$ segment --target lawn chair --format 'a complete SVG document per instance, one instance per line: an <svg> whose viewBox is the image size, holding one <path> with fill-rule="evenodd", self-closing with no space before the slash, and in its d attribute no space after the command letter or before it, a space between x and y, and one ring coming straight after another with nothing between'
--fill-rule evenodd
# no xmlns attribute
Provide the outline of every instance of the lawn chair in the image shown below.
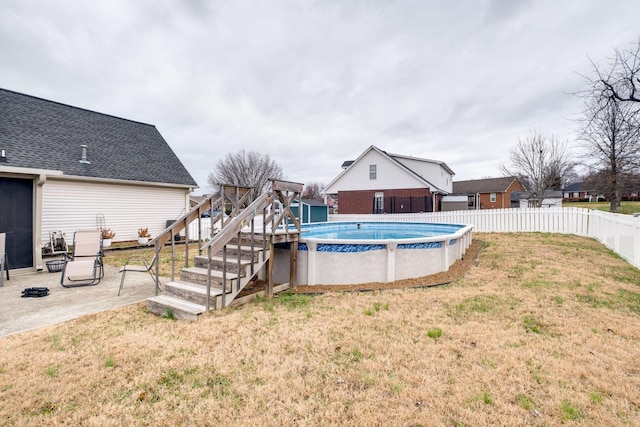
<svg viewBox="0 0 640 427"><path fill-rule="evenodd" d="M158 253L156 252L149 263L146 258L140 255L134 255L129 258L119 272L122 273L118 295L119 297L124 284L125 278L127 272L147 272L154 281L155 284L155 277L151 271L158 258ZM143 264L130 264L130 260L137 260Z"/></svg>
<svg viewBox="0 0 640 427"><path fill-rule="evenodd" d="M64 264L62 272L61 283L62 287L67 287L90 286L97 285L104 276L102 257L101 240L101 230L79 230L74 233L73 246L73 250L71 255L64 255Z"/></svg>
<svg viewBox="0 0 640 427"><path fill-rule="evenodd" d="M10 280L9 273L8 257L5 250L6 233L0 233L0 287L4 286L4 276L6 273L6 280Z"/></svg>

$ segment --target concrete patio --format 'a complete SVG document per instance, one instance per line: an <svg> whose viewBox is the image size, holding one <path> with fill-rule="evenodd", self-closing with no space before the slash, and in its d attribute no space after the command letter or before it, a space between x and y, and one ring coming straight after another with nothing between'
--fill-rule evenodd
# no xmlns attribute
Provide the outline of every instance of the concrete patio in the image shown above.
<svg viewBox="0 0 640 427"><path fill-rule="evenodd" d="M0 337L18 333L63 322L91 314L141 302L155 294L154 282L147 273L128 273L121 296L117 296L121 277L117 267L105 266L105 275L99 285L74 288L63 288L60 284L61 273L37 272L11 272L10 281L4 280L4 286L0 288ZM50 290L48 296L37 298L22 298L22 290L32 287L46 287Z"/></svg>

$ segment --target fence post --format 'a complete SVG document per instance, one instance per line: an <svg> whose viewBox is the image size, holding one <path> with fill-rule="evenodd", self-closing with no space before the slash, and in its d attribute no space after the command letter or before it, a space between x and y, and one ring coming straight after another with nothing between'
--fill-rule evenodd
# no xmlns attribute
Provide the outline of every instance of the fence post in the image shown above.
<svg viewBox="0 0 640 427"><path fill-rule="evenodd" d="M633 253L634 255L632 264L637 268L640 268L640 218L637 218L634 225L634 249Z"/></svg>

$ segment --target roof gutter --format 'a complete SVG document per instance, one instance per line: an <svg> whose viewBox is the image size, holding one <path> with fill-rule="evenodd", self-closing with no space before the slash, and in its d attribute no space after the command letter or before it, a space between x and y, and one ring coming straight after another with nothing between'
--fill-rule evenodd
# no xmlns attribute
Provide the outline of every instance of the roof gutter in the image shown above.
<svg viewBox="0 0 640 427"><path fill-rule="evenodd" d="M48 177L58 180L82 182L98 183L143 186L173 188L182 188L192 190L200 187L194 185L170 183L152 182L143 181L139 181L105 178L101 178L56 174L56 175Z"/></svg>

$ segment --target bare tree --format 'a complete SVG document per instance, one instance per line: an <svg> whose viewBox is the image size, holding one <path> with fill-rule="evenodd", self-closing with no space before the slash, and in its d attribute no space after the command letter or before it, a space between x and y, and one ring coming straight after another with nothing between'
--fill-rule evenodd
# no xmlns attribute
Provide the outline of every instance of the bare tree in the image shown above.
<svg viewBox="0 0 640 427"><path fill-rule="evenodd" d="M621 197L627 182L625 177L635 175L640 163L640 129L638 121L640 115L637 106L619 100L611 94L605 94L601 92L596 92L586 99L585 108L581 122L581 130L580 139L585 150L584 156L591 161L591 168L599 173L593 175L603 180L599 187L610 202L610 211L615 213L620 205Z"/></svg>
<svg viewBox="0 0 640 427"><path fill-rule="evenodd" d="M640 145L639 137L640 105L640 40L633 49L627 50L614 49L615 54L607 68L603 68L591 61L594 70L593 77L585 76L589 88L577 94L584 99L583 118L579 121L581 133L580 138L584 145L585 151L584 155L591 170L591 177L603 180L597 186L610 201L610 212L616 212L620 204L622 194L630 181L625 177L636 176L640 158L638 152Z"/></svg>
<svg viewBox="0 0 640 427"><path fill-rule="evenodd" d="M568 151L566 142L561 142L553 136L547 137L540 132L532 132L525 140L519 139L516 145L510 152L510 166L501 166L504 176L517 176L527 183L527 189L531 194L535 207L540 207L548 190L560 189L563 177L571 172L574 166Z"/></svg>
<svg viewBox="0 0 640 427"><path fill-rule="evenodd" d="M302 194L302 199L309 199L314 200L323 201L323 197L321 193L321 190L324 185L317 182L312 182L305 185L304 190Z"/></svg>
<svg viewBox="0 0 640 427"><path fill-rule="evenodd" d="M216 164L213 172L209 173L208 178L208 183L211 188L216 189L222 184L229 184L254 187L257 194L262 194L268 187L270 179L283 179L283 173L282 169L268 154L264 154L253 151L246 152L244 149L238 152L227 154L224 159L219 159Z"/></svg>
<svg viewBox="0 0 640 427"><path fill-rule="evenodd" d="M590 90L584 91L590 95L596 94L600 97L607 98L612 98L621 102L631 102L640 103L640 39L632 49L614 49L614 56L611 60L610 66L607 70L603 69L591 60L591 63L594 69L594 77L585 77L590 85Z"/></svg>

